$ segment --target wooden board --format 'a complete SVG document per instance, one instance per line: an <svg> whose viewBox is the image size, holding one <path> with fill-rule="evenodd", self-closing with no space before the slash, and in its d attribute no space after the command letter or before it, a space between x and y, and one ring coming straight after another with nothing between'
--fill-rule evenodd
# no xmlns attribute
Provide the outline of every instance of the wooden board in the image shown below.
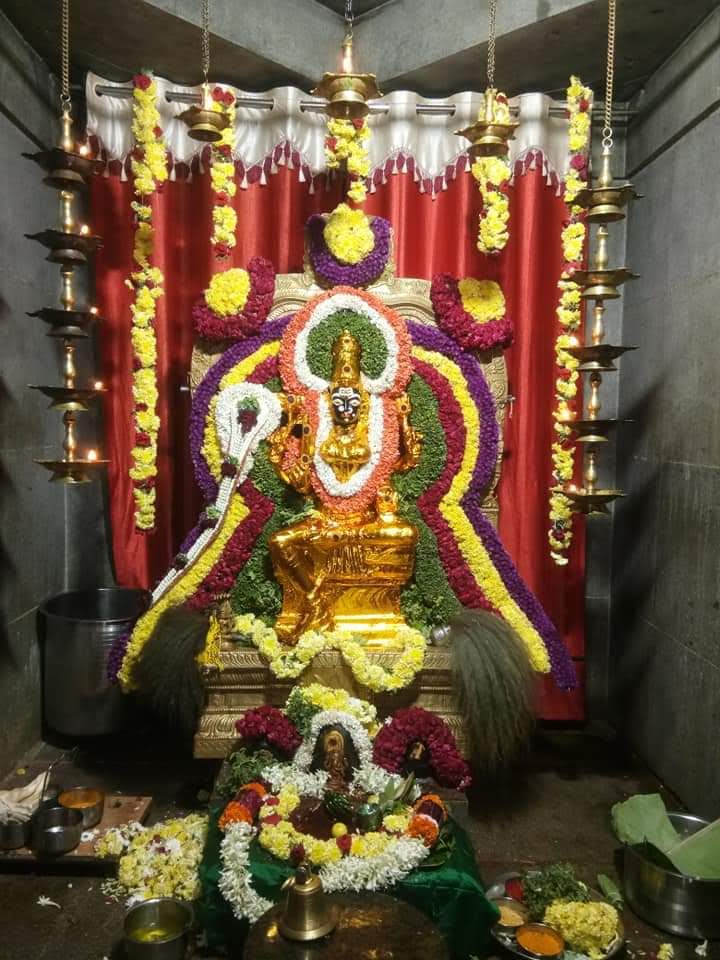
<svg viewBox="0 0 720 960"><path fill-rule="evenodd" d="M92 828L95 834L92 840L82 842L71 852L61 857L53 858L52 863L88 860L99 861L103 859L97 856L94 849L95 843L108 829L134 821L145 822L152 803L152 797L142 796L110 795L106 797L103 816L99 824ZM41 862L30 849L24 847L16 850L0 852L0 863Z"/></svg>

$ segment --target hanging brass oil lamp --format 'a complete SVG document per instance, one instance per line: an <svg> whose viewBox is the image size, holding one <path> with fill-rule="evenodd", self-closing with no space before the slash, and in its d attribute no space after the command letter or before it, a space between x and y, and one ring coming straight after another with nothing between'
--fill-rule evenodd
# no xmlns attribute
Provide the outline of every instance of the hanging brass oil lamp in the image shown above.
<svg viewBox="0 0 720 960"><path fill-rule="evenodd" d="M202 0L202 63L203 79L199 105L193 105L180 114L180 118L188 127L188 136L197 141L210 143L219 141L230 121L226 111L214 109L213 101L208 80L210 60L209 0Z"/></svg>
<svg viewBox="0 0 720 960"><path fill-rule="evenodd" d="M325 73L312 94L327 101L325 109L328 116L337 119L355 120L364 118L369 112L369 101L382 96L374 74L360 73L355 71L353 59L353 23L352 0L347 0L345 14L345 34L342 45L342 67L339 73Z"/></svg>

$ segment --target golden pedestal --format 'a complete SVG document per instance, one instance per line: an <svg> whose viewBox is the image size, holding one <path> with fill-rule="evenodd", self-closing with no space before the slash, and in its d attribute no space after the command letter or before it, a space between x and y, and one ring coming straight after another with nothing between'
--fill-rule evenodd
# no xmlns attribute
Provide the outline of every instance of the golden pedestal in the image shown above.
<svg viewBox="0 0 720 960"><path fill-rule="evenodd" d="M428 647L423 668L409 687L394 693L375 694L357 683L349 667L337 651L320 653L301 676L293 681L278 680L270 671L265 660L256 650L225 641L221 651L222 670L209 672L205 679L207 702L194 741L194 755L198 758L224 758L236 742L235 722L246 709L266 704L283 707L293 685L317 682L329 687L345 689L352 695L374 703L382 720L400 707L420 706L441 716L449 725L463 753L466 748L464 725L459 712L452 676L451 653L448 647ZM396 654L378 651L368 651L369 660L389 668Z"/></svg>

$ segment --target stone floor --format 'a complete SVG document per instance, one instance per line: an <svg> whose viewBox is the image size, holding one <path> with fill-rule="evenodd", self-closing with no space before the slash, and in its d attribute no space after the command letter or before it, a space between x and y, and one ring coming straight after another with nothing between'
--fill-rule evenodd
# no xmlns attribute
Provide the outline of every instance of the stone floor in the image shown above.
<svg viewBox="0 0 720 960"><path fill-rule="evenodd" d="M578 731L544 729L539 732L527 769L503 789L475 790L468 823L485 882L503 872L528 865L563 860L572 861L584 881L594 883L598 871L616 877L616 842L609 827L609 810L614 803L634 793L663 789L650 772L616 743ZM0 959L5 960L99 960L123 957L120 939L123 906L107 900L100 890L102 875L90 875L86 869L71 871L67 862L60 862L50 874L18 867L12 872L0 865ZM113 792L153 794L150 821L199 809L212 783L216 765L169 754L167 748L141 740L83 747L73 764L62 760L55 768L54 779L66 786L80 782ZM694 942L675 940L649 928L626 910L625 923L631 957L650 958L661 942L673 941L677 960L695 960ZM61 752L45 743L17 766L25 773L11 773L3 786L26 781L29 773L42 767ZM707 954L709 960L720 960L720 943L711 944ZM47 896L60 906L39 906L39 896Z"/></svg>

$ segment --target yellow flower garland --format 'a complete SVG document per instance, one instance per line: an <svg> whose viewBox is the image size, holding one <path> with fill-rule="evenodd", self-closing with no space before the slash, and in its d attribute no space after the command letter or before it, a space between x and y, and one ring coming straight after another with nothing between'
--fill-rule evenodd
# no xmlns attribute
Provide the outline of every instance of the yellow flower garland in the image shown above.
<svg viewBox="0 0 720 960"><path fill-rule="evenodd" d="M215 537L210 543L183 572L162 597L137 622L129 641L121 668L118 672L118 679L123 689L127 692L133 688L132 671L135 661L152 633L159 619L167 609L180 605L197 591L200 585L221 556L230 538L239 524L249 515L249 510L242 496L236 492L232 496L228 510Z"/></svg>
<svg viewBox="0 0 720 960"><path fill-rule="evenodd" d="M363 204L367 195L367 188L364 181L370 173L370 163L367 147L370 131L366 121L354 122L350 120L327 118L327 136L325 142L325 155L327 169L338 169L344 165L350 179L350 185L347 194L348 198L358 204Z"/></svg>
<svg viewBox="0 0 720 960"><path fill-rule="evenodd" d="M556 364L561 373L556 379L556 401L553 413L555 438L551 450L553 469L553 487L550 494L549 510L550 526L548 537L552 558L557 565L567 565L567 553L572 540L572 510L570 502L561 490L573 479L575 464L575 446L571 444L572 430L568 424L575 414L572 403L578 393L579 361L568 352L568 348L578 344L577 332L581 329L582 317L581 287L572 279L573 265L582 260L587 233L583 210L574 200L586 183L573 161L573 157L585 157L588 151L591 125L590 109L593 93L574 75L567 90L567 107L569 115L569 142L570 162L565 181L564 200L568 210L568 222L561 232L561 240L564 264L558 286L560 292L556 314L561 330L556 340L555 349Z"/></svg>
<svg viewBox="0 0 720 960"><path fill-rule="evenodd" d="M357 682L375 692L395 691L408 686L423 666L426 646L425 638L418 630L405 626L399 626L396 637L402 647L390 670L386 670L382 665L371 662L365 648L359 640L337 631L329 632L309 631L302 635L295 646L288 646L280 642L274 629L251 614L241 614L234 620L234 632L248 637L252 643L269 662L270 669L279 679L297 678L320 652L337 650L350 667Z"/></svg>
<svg viewBox="0 0 720 960"><path fill-rule="evenodd" d="M132 381L134 412L135 442L132 449L129 475L133 482L134 513L135 527L142 531L151 530L155 524L156 491L153 483L157 473L157 439L160 422L156 413L158 397L156 370L157 356L157 343L154 325L157 301L163 294L163 275L159 268L151 266L154 235L150 197L167 178L166 150L159 125L160 115L157 106L157 85L151 77L147 86L135 85L133 89L133 109L132 130L136 145L131 162L135 200L130 204L137 221L132 255L135 267L126 283L134 292L134 301L131 305L131 340L135 364Z"/></svg>
<svg viewBox="0 0 720 960"><path fill-rule="evenodd" d="M504 317L506 310L505 297L499 284L491 280L479 280L472 278L465 278L457 282L463 308L476 320L481 324Z"/></svg>
<svg viewBox="0 0 720 960"><path fill-rule="evenodd" d="M329 215L323 231L323 236L328 247L335 258L346 264L356 264L363 260L373 249L375 244L375 239L368 217L360 210L351 209L346 203L340 203Z"/></svg>
<svg viewBox="0 0 720 960"><path fill-rule="evenodd" d="M230 202L236 195L237 187L235 180L235 164L231 154L234 144L235 117L236 113L234 95L232 104L213 101L212 108L214 112L225 112L229 122L222 132L220 139L211 145L211 187L214 194L221 195L222 200L214 202L212 213L212 232L210 242L217 256L225 256L236 244L237 222L237 214Z"/></svg>
<svg viewBox="0 0 720 960"><path fill-rule="evenodd" d="M515 629L527 648L533 668L542 674L550 671L550 661L544 642L534 626L512 597L461 505L461 501L469 486L474 466L479 455L480 420L478 410L468 392L464 376L450 359L416 346L413 350L413 356L437 368L448 381L461 408L466 429L466 444L460 469L453 479L450 488L440 502L440 511L452 529L461 552L487 599L506 621Z"/></svg>
<svg viewBox="0 0 720 960"><path fill-rule="evenodd" d="M482 201L482 209L479 217L477 247L480 252L487 254L496 254L504 249L509 239L509 198L505 191L511 175L511 168L507 157L480 157L472 164L471 172L478 185Z"/></svg>

